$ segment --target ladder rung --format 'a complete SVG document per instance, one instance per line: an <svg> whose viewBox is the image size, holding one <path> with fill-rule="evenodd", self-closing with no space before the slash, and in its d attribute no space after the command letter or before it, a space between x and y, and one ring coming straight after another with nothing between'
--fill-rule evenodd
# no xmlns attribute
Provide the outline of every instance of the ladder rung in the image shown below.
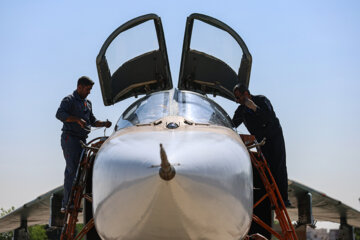
<svg viewBox="0 0 360 240"><path fill-rule="evenodd" d="M254 168L258 170L261 179L264 185L265 189L267 193L258 201L254 204L255 208L259 203L265 199L265 196L269 197L270 200L275 203L278 203L279 199L281 199L278 194L279 192L278 188L270 170L266 160L264 156L261 152L261 149L258 148L259 152L253 152L249 150L250 158ZM280 203L275 207L276 217L279 221L284 236L279 236L281 240L284 239L288 239L297 240L297 236L295 232L294 228L288 216L287 209L283 207L283 203ZM257 144L254 136L248 135L240 135L244 143L246 139L253 139L253 144ZM262 223L262 225L266 224L256 217L258 223ZM266 227L262 226L266 229L270 232L269 230L273 231L273 229L267 229L269 226Z"/></svg>

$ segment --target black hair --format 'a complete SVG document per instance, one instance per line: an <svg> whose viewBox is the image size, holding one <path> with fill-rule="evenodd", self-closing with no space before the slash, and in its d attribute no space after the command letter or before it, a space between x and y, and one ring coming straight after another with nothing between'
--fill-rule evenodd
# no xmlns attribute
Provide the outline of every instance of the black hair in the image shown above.
<svg viewBox="0 0 360 240"><path fill-rule="evenodd" d="M238 84L235 85L233 89L233 93L235 93L235 91L238 91L242 94L246 92L248 92L250 95L250 92L247 87L243 84L238 83Z"/></svg>
<svg viewBox="0 0 360 240"><path fill-rule="evenodd" d="M90 78L86 76L83 76L79 78L77 84L78 87L80 85L85 86L90 86L94 85L94 83Z"/></svg>

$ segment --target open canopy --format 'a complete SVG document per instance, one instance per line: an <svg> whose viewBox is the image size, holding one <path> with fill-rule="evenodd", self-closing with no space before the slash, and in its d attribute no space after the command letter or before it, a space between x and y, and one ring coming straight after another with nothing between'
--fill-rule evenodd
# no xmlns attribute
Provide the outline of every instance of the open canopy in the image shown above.
<svg viewBox="0 0 360 240"><path fill-rule="evenodd" d="M229 99L235 101L232 89L238 82L249 86L249 81L251 68L252 58L244 42L236 32L224 23L214 18L200 14L192 14L187 19L183 47L178 88L184 90L189 90L207 94L219 95Z"/></svg>
<svg viewBox="0 0 360 240"><path fill-rule="evenodd" d="M172 83L163 30L160 17L154 14L148 14L131 20L122 25L113 32L104 43L97 57L96 61L103 99L105 106L110 105L127 98L139 95L164 90L172 89Z"/></svg>
<svg viewBox="0 0 360 240"><path fill-rule="evenodd" d="M104 103L107 106L133 96L171 89L172 85L171 77L163 30L160 18L154 14L148 14L131 20L121 26L110 35L103 45L96 60L98 72ZM183 47L178 86L179 90L188 90L206 94L220 95L231 100L235 101L232 89L238 82L248 86L250 77L252 58L244 42L238 34L228 26L217 19L201 14L191 14L187 19Z"/></svg>

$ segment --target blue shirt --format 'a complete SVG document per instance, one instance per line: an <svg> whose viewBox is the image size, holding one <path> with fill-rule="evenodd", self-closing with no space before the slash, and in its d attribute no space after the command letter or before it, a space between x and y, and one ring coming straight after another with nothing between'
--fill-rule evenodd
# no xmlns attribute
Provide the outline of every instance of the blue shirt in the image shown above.
<svg viewBox="0 0 360 240"><path fill-rule="evenodd" d="M62 101L58 109L56 114L56 118L63 122L63 126L62 131L65 133L82 138L82 139L86 139L89 133L91 128L97 120L93 114L92 109L92 105L90 101L86 99L82 99L75 89L73 93L65 97ZM79 124L75 122L65 122L69 116L75 116L80 118L86 121L86 125L84 129Z"/></svg>

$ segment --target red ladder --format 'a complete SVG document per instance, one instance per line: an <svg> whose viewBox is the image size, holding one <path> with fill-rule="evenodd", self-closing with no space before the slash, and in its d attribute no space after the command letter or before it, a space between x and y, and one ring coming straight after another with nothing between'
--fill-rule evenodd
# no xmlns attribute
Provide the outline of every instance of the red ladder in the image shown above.
<svg viewBox="0 0 360 240"><path fill-rule="evenodd" d="M266 194L262 197L254 204L253 208L255 208L262 202L267 198L269 198L271 205L275 212L276 218L279 222L282 232L280 233L276 232L273 228L264 222L257 216L253 214L253 221L265 229L270 233L280 240L296 240L298 239L282 198L276 183L272 175L266 160L264 156L261 151L260 146L264 145L265 139L260 143L257 142L254 136L250 135L241 135L240 136L248 149L251 160L253 167L257 169L266 191ZM256 152L250 150L256 148ZM251 239L248 235L246 239Z"/></svg>
<svg viewBox="0 0 360 240"><path fill-rule="evenodd" d="M61 235L60 240L78 240L83 238L94 226L94 222L93 218L88 221L84 226L80 232L75 236L76 225L78 221L78 214L82 211L81 207L81 203L84 198L87 201L92 202L92 196L86 192L86 184L88 180L88 177L93 166L94 160L97 152L102 144L103 144L107 137L98 137L89 142L87 145L83 144L84 149L81 156L81 160L77 170L76 176L70 193L69 199L65 213L64 224Z"/></svg>

